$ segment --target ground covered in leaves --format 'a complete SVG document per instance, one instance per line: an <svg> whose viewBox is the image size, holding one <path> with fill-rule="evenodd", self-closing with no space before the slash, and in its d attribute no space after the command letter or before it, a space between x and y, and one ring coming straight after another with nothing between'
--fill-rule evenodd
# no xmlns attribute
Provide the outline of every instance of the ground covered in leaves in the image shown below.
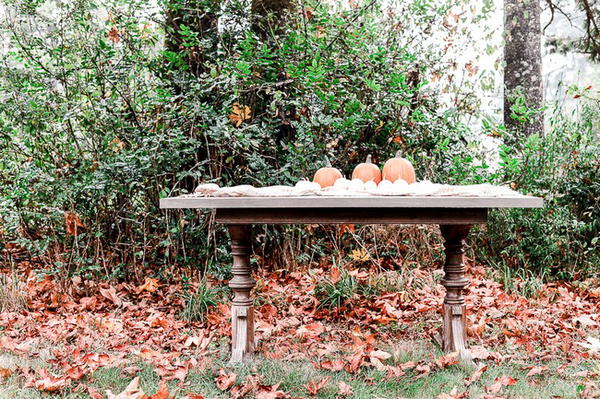
<svg viewBox="0 0 600 399"><path fill-rule="evenodd" d="M36 398L40 397L129 399L136 398L343 398L579 398L600 397L600 289L596 280L571 285L558 283L544 285L530 298L507 292L482 266L468 265L472 283L467 291L469 342L476 363L469 365L459 364L453 354L443 355L431 341L441 323L439 310L445 293L439 283L442 274L416 268L376 273L365 265L348 270L331 267L313 268L304 272L279 272L257 275L256 299L258 355L253 363L234 367L227 366L230 336L228 304L226 300L210 308L203 321L187 322L182 317L185 304L182 285L147 278L142 285L99 283L75 278L63 284L31 273L11 295L5 290L3 301L25 301L20 309L0 313L0 398Z"/></svg>

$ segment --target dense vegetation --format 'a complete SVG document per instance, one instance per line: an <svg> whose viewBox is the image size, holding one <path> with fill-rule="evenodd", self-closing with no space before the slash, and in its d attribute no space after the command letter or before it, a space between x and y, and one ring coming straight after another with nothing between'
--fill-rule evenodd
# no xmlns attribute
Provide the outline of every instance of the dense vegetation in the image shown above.
<svg viewBox="0 0 600 399"><path fill-rule="evenodd" d="M486 232L476 235L478 253L502 267L525 267L533 273L569 278L597 272L600 250L600 167L597 135L600 106L599 99L580 94L581 107L575 115L553 114L547 134L524 137L492 122L484 123L484 134L502 142L498 165L490 161L473 130L460 121L477 107L467 92L450 107L441 103L442 89L433 81L449 71L448 43L431 44L419 39L443 25L450 6L418 1L404 2L396 14L381 13L377 2L336 10L320 2L309 1L276 29L251 29L241 5L217 6L215 2L197 3L231 22L200 33L183 23L162 27L162 9L172 10L185 3L171 2L154 11L146 2L111 3L107 10L98 8L92 0L62 3L50 12L41 2L9 2L2 28L13 50L4 55L0 67L0 245L7 264L21 257L41 262L48 273L130 278L140 264L160 273L173 265L190 265L222 274L227 271L227 252L216 244L224 232L212 225L210 214L159 211L158 198L190 192L199 181L233 184L287 184L311 175L327 156L346 173L369 152L379 163L399 149L416 164L418 177L456 184L488 182L509 185L522 192L543 196L547 204L543 210L494 211ZM304 229L291 228L297 241L310 245L318 256L332 251L317 232L309 238ZM271 247L286 247L277 229L262 230L257 239ZM534 112L516 103L513 118L525 122Z"/></svg>

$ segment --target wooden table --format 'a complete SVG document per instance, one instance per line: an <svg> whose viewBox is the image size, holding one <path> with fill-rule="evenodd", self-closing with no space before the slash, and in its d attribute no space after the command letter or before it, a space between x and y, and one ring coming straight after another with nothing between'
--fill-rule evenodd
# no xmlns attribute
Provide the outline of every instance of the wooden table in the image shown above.
<svg viewBox="0 0 600 399"><path fill-rule="evenodd" d="M160 199L160 208L207 208L216 209L216 221L227 224L230 233L233 258L232 279L229 284L234 294L232 304L232 344L231 363L246 360L254 351L254 316L250 292L256 283L251 277L250 257L251 253L251 224L438 224L445 240L444 245L445 250L444 277L441 282L446 291L442 312L441 344L445 352L458 351L462 360L468 361L470 357L466 344L466 321L465 302L462 294L469 282L465 275L463 260L464 241L472 225L486 223L489 208L536 208L544 206L541 198L517 195L509 197L406 196L402 197L380 196L347 197L319 196L293 197L212 197L184 196Z"/></svg>

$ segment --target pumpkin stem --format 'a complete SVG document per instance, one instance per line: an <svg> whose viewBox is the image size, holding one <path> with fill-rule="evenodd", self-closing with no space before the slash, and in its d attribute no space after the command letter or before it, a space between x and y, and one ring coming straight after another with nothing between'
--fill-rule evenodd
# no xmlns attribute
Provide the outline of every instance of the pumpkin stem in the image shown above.
<svg viewBox="0 0 600 399"><path fill-rule="evenodd" d="M396 153L395 158L401 158L402 156L402 150L398 150Z"/></svg>
<svg viewBox="0 0 600 399"><path fill-rule="evenodd" d="M331 168L332 166L332 165L328 157L326 156L325 155L326 167Z"/></svg>
<svg viewBox="0 0 600 399"><path fill-rule="evenodd" d="M365 163L370 164L372 163L372 158L370 153L369 155L367 155Z"/></svg>

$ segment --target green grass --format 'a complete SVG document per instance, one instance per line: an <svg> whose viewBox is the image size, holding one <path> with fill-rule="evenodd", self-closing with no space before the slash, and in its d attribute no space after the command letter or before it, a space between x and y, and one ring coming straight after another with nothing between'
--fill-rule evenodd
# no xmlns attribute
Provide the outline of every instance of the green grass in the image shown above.
<svg viewBox="0 0 600 399"><path fill-rule="evenodd" d="M543 364L549 368L545 374L527 378L523 363L505 363L497 366L492 362L486 362L488 368L478 381L467 387L464 382L474 371L474 366L456 365L421 376L414 371L407 371L406 375L395 379L388 379L385 374L370 367L364 368L357 374L350 374L344 371L334 372L315 368L310 361L279 361L262 359L258 356L252 363L229 368L225 364L225 355L222 351L219 359L215 359L210 367L204 370L191 370L186 379L186 385L184 389L177 386L179 381L169 381L170 392L177 398L183 398L188 393L200 394L208 398L228 398L230 393L220 391L214 381L218 369L222 367L238 375L236 384L241 384L250 374L263 376L260 384L267 385L280 384L279 389L294 397L308 397L305 385L310 381L317 381L329 376L328 384L318 393L317 398L338 398L338 382L343 381L352 387L354 398L435 398L441 393L448 393L455 387L461 392L467 390L470 398L481 398L486 394L485 387L491 385L498 376L507 375L519 380L516 385L504 387L502 393L503 397L520 398L577 398L577 389L581 379L574 376L577 371L598 369L598 363L590 362L568 367L563 375L559 375L555 369L561 364L557 361ZM132 358L130 365L141 369L134 375L127 375L122 368L101 368L92 375L84 378L83 383L92 387L102 394L109 389L114 393L121 393L134 376L139 376L142 388L147 395L157 392L160 379L150 364ZM0 383L0 398L63 398L76 399L89 397L86 391L76 392L76 382L67 390L51 396L30 388L23 388L24 381L23 377L13 376ZM401 343L398 347L385 348L394 355L387 361L391 364L426 359L442 354L426 342ZM1 367L17 364L19 358L5 354L0 356ZM31 366L41 367L42 361L36 360Z"/></svg>
<svg viewBox="0 0 600 399"><path fill-rule="evenodd" d="M206 280L201 280L196 290L192 292L186 292L182 294L185 304L182 312L181 317L188 322L197 321L203 321L205 316L210 310L214 306L218 304L220 299L219 296L220 290L209 286Z"/></svg>
<svg viewBox="0 0 600 399"><path fill-rule="evenodd" d="M361 297L367 299L371 299L385 291L387 281L378 276L371 276L362 282L349 274L347 270L342 269L339 281L333 282L330 276L326 276L322 277L318 280L314 290L315 297L319 299L321 308L338 308L354 297Z"/></svg>

